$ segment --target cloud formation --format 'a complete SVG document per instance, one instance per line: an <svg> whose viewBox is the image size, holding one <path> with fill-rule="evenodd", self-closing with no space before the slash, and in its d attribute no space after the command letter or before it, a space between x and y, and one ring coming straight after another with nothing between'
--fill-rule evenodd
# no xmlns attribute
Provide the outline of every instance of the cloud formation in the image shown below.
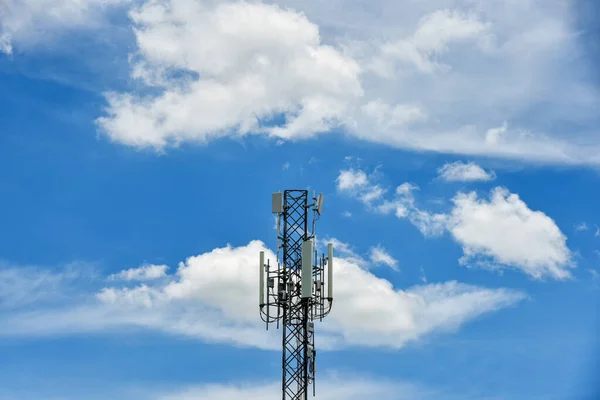
<svg viewBox="0 0 600 400"><path fill-rule="evenodd" d="M131 0L3 0L0 10L0 53L12 54L13 42L21 44L31 44L43 40L53 40L61 31L91 29L103 27L105 13L122 6L129 4Z"/></svg>
<svg viewBox="0 0 600 400"><path fill-rule="evenodd" d="M125 270L123 270L116 274L109 275L108 280L140 281L144 281L157 279L165 277L168 269L168 265L155 265L147 264L141 266L137 268L132 268Z"/></svg>
<svg viewBox="0 0 600 400"><path fill-rule="evenodd" d="M377 380L358 375L342 375L335 373L328 373L321 381L317 383L318 387L316 399L323 400L361 400L367 398L375 398L383 400L423 400L436 398L442 393L435 393L412 384L397 382L393 383L382 380ZM275 400L281 397L281 382L267 382L265 383L226 384L208 384L192 386L176 392L150 397L157 400Z"/></svg>
<svg viewBox="0 0 600 400"><path fill-rule="evenodd" d="M155 0L143 2L130 11L138 46L130 74L161 93L152 97L140 92L110 92L105 116L98 119L99 127L114 141L133 146L161 149L184 142L207 142L217 137L262 134L276 139L294 140L308 138L342 127L349 135L394 147L450 153L504 157L557 163L599 163L599 145L588 131L564 133L534 118L520 118L521 112L543 102L548 112L556 121L576 121L593 127L600 94L575 75L563 75L566 65L576 69L584 66L568 64L566 54L578 48L568 6L558 1L527 0L501 5L489 1L474 7L470 1L457 1L452 9L442 0L407 6L406 1L379 0L373 3L373 13L365 14L358 6L334 1L325 5L315 1L280 0L266 3L226 2L191 3L185 0ZM555 93L568 93L569 102Z"/></svg>
<svg viewBox="0 0 600 400"><path fill-rule="evenodd" d="M218 2L214 4L182 0L148 1L130 12L135 27L138 49L132 75L150 86L160 89L162 93L155 97L141 96L135 93L112 93L108 95L107 116L97 120L100 126L112 140L134 146L161 148L184 141L204 142L221 136L263 133L275 138L290 139L306 138L344 124L347 117L349 104L363 93L358 77L360 69L357 63L334 48L321 43L318 28L300 13L257 2ZM282 125L272 125L267 121L282 114L286 122ZM184 73L181 79L172 77L175 72Z"/></svg>
<svg viewBox="0 0 600 400"><path fill-rule="evenodd" d="M105 93L108 105L97 121L100 130L111 140L130 146L161 150L184 143L206 143L223 136L263 135L276 140L299 140L341 130L354 137L398 148L455 154L480 155L553 163L592 164L600 163L597 110L600 106L600 93L594 84L578 41L574 3L555 0L526 0L510 3L435 0L416 4L408 0L375 0L367 13L359 3L282 0L261 2L165 0L92 0L26 1L8 0L0 13L0 51L10 54L15 44L51 39L67 31L103 27L108 12L127 9L138 47L131 53L131 77L139 82L129 92L117 87ZM581 129L564 131L563 126L577 126Z"/></svg>
<svg viewBox="0 0 600 400"><path fill-rule="evenodd" d="M341 170L336 182L337 190L351 195L360 199L365 205L369 205L374 201L378 200L385 194L385 190L377 184L373 184L374 177L371 175L367 175L363 170L350 169L345 170Z"/></svg>
<svg viewBox="0 0 600 400"><path fill-rule="evenodd" d="M372 263L377 264L382 264L387 266L395 270L398 270L397 263L398 265L398 261L393 257L380 245L371 248L369 256Z"/></svg>
<svg viewBox="0 0 600 400"><path fill-rule="evenodd" d="M273 330L265 331L258 314L258 253L264 250L268 258L275 260L274 254L259 241L253 241L245 246L220 248L188 259L180 264L176 272L165 279L149 283L112 285L103 288L93 295L81 296L76 303L66 303L49 307L41 303L35 308L25 311L5 310L3 318L7 323L0 327L0 335L51 335L101 331L119 331L128 326L197 338L209 342L217 342L268 349L279 348L278 332ZM522 292L505 289L490 289L451 281L402 289L396 288L388 281L377 277L367 269L358 265L350 258L336 257L334 261L335 297L334 310L318 328L322 332L317 339L319 348L331 349L353 346L386 347L399 348L430 333L452 331L483 314L516 304L526 296Z"/></svg>
<svg viewBox="0 0 600 400"><path fill-rule="evenodd" d="M517 194L510 193L507 188L497 187L490 191L489 200L478 196L476 192L458 192L452 200L452 207L447 213L432 213L417 207L414 194L418 187L409 183L403 183L397 187L394 196L369 205L370 210L384 214L392 214L401 219L407 219L427 237L440 236L447 233L462 247L463 255L459 261L463 265L495 269L511 268L517 269L534 278L566 279L571 277L571 269L575 267L572 253L566 244L567 238L561 231L552 218L539 211L531 210ZM375 186L375 182L369 181L362 186ZM360 199L356 192L350 194ZM360 170L353 173L360 174Z"/></svg>
<svg viewBox="0 0 600 400"><path fill-rule="evenodd" d="M448 182L462 182L485 181L490 181L496 178L494 171L488 172L473 162L465 163L459 161L445 164L438 169L439 178Z"/></svg>

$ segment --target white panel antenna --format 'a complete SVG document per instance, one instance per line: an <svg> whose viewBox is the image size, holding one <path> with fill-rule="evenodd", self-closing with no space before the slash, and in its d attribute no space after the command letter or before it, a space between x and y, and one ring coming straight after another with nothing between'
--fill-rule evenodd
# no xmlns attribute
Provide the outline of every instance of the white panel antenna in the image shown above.
<svg viewBox="0 0 600 400"><path fill-rule="evenodd" d="M277 192L272 194L272 213L282 213L283 211L283 195L281 192Z"/></svg>
<svg viewBox="0 0 600 400"><path fill-rule="evenodd" d="M319 215L321 215L322 212L323 200L324 197L322 193L318 196L316 204L316 210Z"/></svg>
<svg viewBox="0 0 600 400"><path fill-rule="evenodd" d="M333 298L333 244L329 242L328 247L328 257L327 261L328 273L328 280L327 284L328 288L328 298L331 299Z"/></svg>
<svg viewBox="0 0 600 400"><path fill-rule="evenodd" d="M313 280L312 282L313 256L313 244L312 240L308 240L303 242L302 247L301 266L302 264L301 280L302 278L301 295L302 298L311 298L312 296Z"/></svg>
<svg viewBox="0 0 600 400"><path fill-rule="evenodd" d="M264 251L260 251L259 283L259 305L262 305L261 306L265 304L265 299L264 294L265 284L264 280L265 278L265 274Z"/></svg>

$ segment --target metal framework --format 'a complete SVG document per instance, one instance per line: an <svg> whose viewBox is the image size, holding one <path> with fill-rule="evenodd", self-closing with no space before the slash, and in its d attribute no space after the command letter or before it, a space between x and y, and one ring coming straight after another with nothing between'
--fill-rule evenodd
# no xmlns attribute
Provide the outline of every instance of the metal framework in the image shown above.
<svg viewBox="0 0 600 400"><path fill-rule="evenodd" d="M333 300L330 286L326 297L325 290L325 266L332 267L332 246L328 245L328 258L323 254L318 259L315 243L315 226L321 210L322 195L309 204L309 195L307 190L285 190L281 210L277 214L278 223L277 236L277 266L273 269L268 260L264 265L264 254L261 252L261 287L260 314L267 327L272 323L282 327L282 400L306 400L308 396L308 388L311 383L315 395L315 367L314 320L321 320L330 312ZM312 208L312 224L309 224L309 215ZM311 275L310 279L302 276L303 272ZM331 272L326 285L331 286ZM302 290L303 283L312 287ZM262 292L266 286L266 302ZM266 280L262 275L266 271Z"/></svg>

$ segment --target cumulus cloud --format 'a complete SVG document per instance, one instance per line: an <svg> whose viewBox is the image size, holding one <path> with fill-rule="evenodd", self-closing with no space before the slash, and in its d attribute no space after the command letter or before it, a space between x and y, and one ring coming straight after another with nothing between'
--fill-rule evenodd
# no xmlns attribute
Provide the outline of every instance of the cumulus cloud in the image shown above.
<svg viewBox="0 0 600 400"><path fill-rule="evenodd" d="M107 286L85 301L60 307L48 307L22 312L7 312L2 317L6 322L0 329L1 335L42 335L113 330L128 326L199 338L206 341L270 349L278 349L278 333L273 330L265 331L258 314L258 253L264 250L268 259L275 260L275 255L259 241L253 241L245 246L220 248L188 259L180 264L176 272L164 280L119 287ZM409 288L405 290L394 287L391 282L377 277L351 257L337 256L334 261L335 299L333 311L318 329L323 331L318 338L320 348L339 348L347 346L379 346L399 348L412 341L434 332L452 331L481 315L518 303L525 296L522 292L504 289L491 289L458 283L453 281ZM352 251L341 246L340 253Z"/></svg>
<svg viewBox="0 0 600 400"><path fill-rule="evenodd" d="M131 55L131 77L143 83L130 91L108 91L106 112L97 120L99 128L113 141L136 147L164 148L186 142L205 143L219 137L259 134L279 140L298 140L341 129L351 136L398 148L470 155L481 155L558 163L600 163L600 146L596 128L600 94L586 72L590 66L578 41L573 3L556 0L525 0L511 3L433 0L416 4L408 0L373 0L367 13L362 3L280 0L262 2L165 0L24 0L4 0L0 14L0 52L11 53L14 43L50 39L57 31L102 27L107 11L128 8L137 46ZM562 131L566 123L582 127L580 131ZM542 116L526 111L541 109Z"/></svg>
<svg viewBox="0 0 600 400"><path fill-rule="evenodd" d="M474 6L469 0L456 1L450 9L445 1L419 2L375 0L368 14L356 3L279 0L266 3L228 2L193 3L185 0L151 0L134 7L131 12L138 47L133 57L131 74L160 93L150 97L146 91L108 93L106 115L98 119L99 126L112 140L132 146L162 149L185 142L207 142L219 136L261 134L278 139L296 140L343 128L348 134L362 139L401 148L459 154L482 155L561 163L599 163L599 144L590 130L566 134L546 121L574 121L593 127L600 94L577 74L565 75L563 71L586 68L566 55L578 48L567 2L532 0L503 4L487 2ZM534 117L525 120L518 115L544 102L544 124Z"/></svg>
<svg viewBox="0 0 600 400"><path fill-rule="evenodd" d="M0 52L11 53L14 43L52 39L58 31L103 27L107 11L128 8L137 46L131 55L131 77L144 83L127 92L118 90L108 91L106 112L97 120L99 128L113 141L136 147L163 149L185 142L205 143L219 137L259 134L279 140L299 140L342 129L350 136L399 148L469 155L481 155L558 163L600 163L599 141L596 131L600 94L588 73L587 57L574 57L584 51L579 44L572 3L555 0L525 0L511 3L433 0L416 4L408 0L374 0L366 12L362 3L280 0L264 2L164 0L46 0L4 1L0 15ZM561 127L573 123L582 130L564 132ZM541 109L544 117L525 111Z"/></svg>
<svg viewBox="0 0 600 400"><path fill-rule="evenodd" d="M548 278L557 279L571 278L570 269L575 267L572 253L566 244L567 238L561 231L553 219L542 212L533 210L516 194L510 193L506 188L498 187L491 190L489 200L479 197L476 192L465 193L459 192L452 200L453 207L446 213L433 213L419 208L416 204L414 193L419 187L409 183L404 183L396 188L394 197L390 199L382 199L380 203L371 205L370 209L385 214L395 214L398 218L407 219L420 230L423 235L431 237L443 235L447 232L462 247L463 257L459 260L461 264L493 269L510 268L517 269L536 279Z"/></svg>
<svg viewBox="0 0 600 400"><path fill-rule="evenodd" d="M118 273L109 275L108 279L111 280L138 281L142 281L158 279L166 276L166 272L169 266L165 265L143 265L140 267L123 270Z"/></svg>
<svg viewBox="0 0 600 400"><path fill-rule="evenodd" d="M132 75L149 85L160 89L162 93L156 97L141 96L135 93L112 93L108 95L107 116L97 120L100 126L112 140L134 146L159 148L185 141L205 142L219 136L263 133L276 138L293 139L310 137L345 123L351 102L363 95L358 76L360 69L358 64L334 48L321 43L318 27L300 13L275 6L256 2L191 2L184 0L148 1L131 11L138 47ZM269 122L274 116L284 116L285 124L276 126ZM173 72L183 73L183 78L175 80Z"/></svg>
<svg viewBox="0 0 600 400"><path fill-rule="evenodd" d="M488 172L473 162L465 163L459 161L451 163L447 163L438 169L439 178L448 182L459 182L482 181L489 181L495 179L496 175L493 171Z"/></svg>
<svg viewBox="0 0 600 400"><path fill-rule="evenodd" d="M517 268L535 278L548 277L558 279L565 279L571 276L569 269L574 266L571 253L566 244L567 239L553 220L542 212L531 210L520 197L504 188L498 187L491 191L489 200L479 199L475 192L458 194L453 200L454 206L449 217L448 228L455 240L462 245L464 254L461 264L473 264L495 268L501 265Z"/></svg>
<svg viewBox="0 0 600 400"><path fill-rule="evenodd" d="M359 170L357 171L351 169L341 171L337 179L337 186L338 190L343 191L349 191L358 189L367 186L369 182L367 175L364 171Z"/></svg>

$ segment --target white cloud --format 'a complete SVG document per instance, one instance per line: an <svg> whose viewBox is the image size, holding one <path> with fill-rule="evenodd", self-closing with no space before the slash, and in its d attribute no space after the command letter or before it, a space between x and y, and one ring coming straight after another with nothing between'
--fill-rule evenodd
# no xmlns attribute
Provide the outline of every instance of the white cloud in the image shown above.
<svg viewBox="0 0 600 400"><path fill-rule="evenodd" d="M569 269L573 267L572 254L566 243L567 239L553 220L542 212L531 210L518 196L501 187L491 190L490 200L479 199L475 193L460 193L453 199L454 207L449 217L448 229L456 241L462 245L464 254L461 262L465 264L487 265L496 268L498 264L517 268L535 278L548 277L558 279L565 279L571 276Z"/></svg>
<svg viewBox="0 0 600 400"><path fill-rule="evenodd" d="M467 193L459 192L453 199L453 208L447 213L431 213L417 207L414 196L417 187L409 183L405 183L397 187L394 199L383 199L379 204L369 205L370 209L386 214L394 213L398 218L407 219L426 236L441 236L447 231L462 248L464 255L460 260L461 264L495 269L508 268L518 269L536 279L546 278L561 279L571 278L570 269L575 267L573 256L566 243L567 239L553 220L542 212L531 210L524 201L504 188L496 187L490 193L490 200L480 199L475 192ZM351 194L360 199L355 192Z"/></svg>
<svg viewBox="0 0 600 400"><path fill-rule="evenodd" d="M408 0L373 0L365 10L363 3L281 0L265 2L162 0L7 0L0 14L0 52L11 53L13 44L52 39L58 31L104 27L106 11L128 8L138 46L132 55L131 76L147 84L155 95L138 85L139 90L108 92L106 114L97 120L100 129L114 141L132 146L162 149L185 142L205 143L219 137L262 134L279 141L304 139L341 128L354 137L399 148L455 154L480 155L557 163L600 164L600 144L596 128L600 94L587 71L590 67L578 40L578 27L573 24L574 4L557 0L525 0L517 2L486 2L433 0L416 4ZM580 132L561 130L567 123L582 127ZM528 112L539 108L543 116Z"/></svg>
<svg viewBox="0 0 600 400"><path fill-rule="evenodd" d="M337 186L338 190L343 191L348 191L358 189L368 185L369 182L366 173L363 171L356 171L352 169L341 171L337 179Z"/></svg>
<svg viewBox="0 0 600 400"><path fill-rule="evenodd" d="M475 16L445 9L447 10L438 10L423 16L419 21L415 32L410 37L386 43L380 47L380 56L374 60L370 66L376 72L386 77L396 76L394 69L400 67L404 64L410 64L421 72L428 73L433 73L441 67L433 58L448 51L451 43L479 39L487 27Z"/></svg>
<svg viewBox="0 0 600 400"><path fill-rule="evenodd" d="M458 0L451 5L442 0L423 2L380 0L369 3L369 13L359 4L289 0L271 1L267 4L235 2L192 3L186 0L151 0L131 10L138 45L131 74L163 92L153 98L137 92L108 94L107 115L98 120L100 127L112 140L138 147L162 148L184 142L207 142L217 137L258 133L287 140L303 139L341 127L355 137L396 147L468 155L482 155L564 163L599 163L600 145L593 130L600 94L579 74L564 74L564 70L582 70L587 66L567 55L579 49L568 2L534 0L506 3L486 2L475 5L469 0ZM566 134L553 122L576 122L591 129ZM544 122L534 116L522 119L523 112L544 103ZM270 118L285 116L285 123L274 127Z"/></svg>
<svg viewBox="0 0 600 400"><path fill-rule="evenodd" d="M58 307L43 307L32 311L3 313L2 319L7 322L0 327L0 335L47 335L108 330L113 331L128 326L199 338L211 342L219 342L270 349L279 349L279 332L273 330L266 332L258 314L258 254L262 249L273 262L275 255L257 240L245 246L220 248L204 254L188 258L169 279L135 286L107 287L98 292L95 297ZM336 281L334 309L324 323L319 325L318 344L320 348L337 348L347 346L380 346L398 348L429 333L453 330L481 315L515 304L524 298L523 292L504 289L491 289L451 282L412 287L406 290L395 288L389 281L379 278L349 258L335 256L334 275ZM341 245L336 254L345 252Z"/></svg>
<svg viewBox="0 0 600 400"><path fill-rule="evenodd" d="M202 381L197 383L145 382L141 386L128 384L122 385L118 383L96 388L91 396L89 387L80 385L55 385L51 388L46 385L36 385L36 379L27 390L11 390L11 388L3 388L3 399L36 400L41 398L50 400L67 399L103 400L108 398L115 399L145 400L281 400L281 386L280 377L275 377L270 374L267 378L243 381L211 382ZM317 371L316 395L314 400L361 400L368 398L387 400L482 400L483 398L437 389L409 382L379 378L360 371L341 373L335 370ZM308 395L313 399L312 393Z"/></svg>
<svg viewBox="0 0 600 400"><path fill-rule="evenodd" d="M317 382L316 399L321 400L361 400L367 398L375 398L383 400L420 400L440 398L441 393L436 393L413 384L372 379L361 375L342 375L335 373L328 373ZM192 386L176 392L152 397L157 400L276 400L281 398L281 382L228 384L209 384Z"/></svg>
<svg viewBox="0 0 600 400"><path fill-rule="evenodd" d="M473 162L465 163L458 161L451 163L447 163L438 169L439 178L446 181L451 182L488 181L492 180L496 177L493 171L488 172Z"/></svg>
<svg viewBox="0 0 600 400"><path fill-rule="evenodd" d="M350 218L352 217L352 213L349 211L344 211L342 214L342 216L346 218Z"/></svg>
<svg viewBox="0 0 600 400"><path fill-rule="evenodd" d="M0 10L0 52L11 54L13 42L29 44L45 40L55 39L54 34L60 31L75 29L91 29L98 28L103 25L103 14L108 11L117 7L128 4L131 0L3 0Z"/></svg>
<svg viewBox="0 0 600 400"><path fill-rule="evenodd" d="M587 231L589 228L585 222L583 222L581 223L576 225L575 228L576 231Z"/></svg>
<svg viewBox="0 0 600 400"><path fill-rule="evenodd" d="M377 264L382 264L387 266L395 270L398 270L398 261L393 257L380 245L371 248L369 256L372 263Z"/></svg>
<svg viewBox="0 0 600 400"><path fill-rule="evenodd" d="M204 142L222 136L262 132L272 137L287 139L306 138L346 123L350 103L363 94L358 77L360 69L357 63L332 47L321 44L318 28L303 15L294 11L256 2L217 2L213 5L182 0L161 0L144 3L130 12L135 27L138 49L132 75L162 90L162 94L152 98L130 93L112 93L108 95L108 116L97 121L112 140L133 146L161 148L184 141ZM282 127L260 122L284 114L286 122ZM187 77L180 79L168 78L169 74L176 71L185 72Z"/></svg>
<svg viewBox="0 0 600 400"><path fill-rule="evenodd" d="M108 277L109 280L140 281L144 281L157 279L165 277L168 266L166 265L143 265L140 267L123 270L116 274L113 274Z"/></svg>
<svg viewBox="0 0 600 400"><path fill-rule="evenodd" d="M336 180L337 186L337 190L341 192L351 194L357 197L364 203L368 205L379 199L385 194L385 190L378 185L371 183L372 177L368 176L364 171L360 170L351 169L346 170L342 170Z"/></svg>
<svg viewBox="0 0 600 400"><path fill-rule="evenodd" d="M375 208L379 213L388 214L393 212L395 216L401 219L408 218L410 222L418 228L423 235L428 236L439 236L444 233L447 220L447 215L439 213L431 213L421 210L415 205L415 201L413 193L419 189L417 186L406 182L397 187L395 193L395 198L392 200L385 200Z"/></svg>
<svg viewBox="0 0 600 400"><path fill-rule="evenodd" d="M388 104L384 103L380 100L373 100L362 106L362 112L368 117L374 120L378 127L385 129L390 129L396 127L402 127L411 123L425 120L427 116L418 106L404 105L397 105L393 107Z"/></svg>
<svg viewBox="0 0 600 400"><path fill-rule="evenodd" d="M341 241L335 238L327 238L323 240L318 240L318 244L324 247L330 243L333 245L336 258L342 258L353 264L365 269L369 268L369 264L366 259L357 253L355 248L349 244Z"/></svg>

